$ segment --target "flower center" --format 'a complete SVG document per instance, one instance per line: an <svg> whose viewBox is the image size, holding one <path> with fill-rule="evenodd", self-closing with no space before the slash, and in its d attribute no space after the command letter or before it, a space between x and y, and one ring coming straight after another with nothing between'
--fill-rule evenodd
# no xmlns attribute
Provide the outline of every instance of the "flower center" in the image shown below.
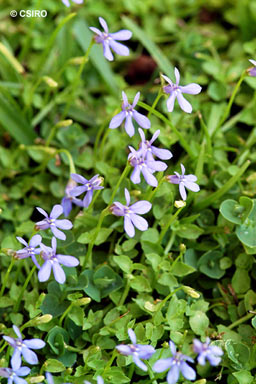
<svg viewBox="0 0 256 384"><path fill-rule="evenodd" d="M51 218L50 218L46 220L48 221L48 222L51 226L55 226L55 219Z"/></svg>

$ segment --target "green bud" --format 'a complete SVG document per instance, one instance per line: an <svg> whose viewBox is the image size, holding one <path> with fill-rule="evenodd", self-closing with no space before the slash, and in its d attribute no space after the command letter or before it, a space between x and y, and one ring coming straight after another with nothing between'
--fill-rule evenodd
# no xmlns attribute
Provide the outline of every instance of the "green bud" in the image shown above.
<svg viewBox="0 0 256 384"><path fill-rule="evenodd" d="M49 314L45 314L47 315L39 316L35 318L30 321L29 322L29 326L36 326L38 325L47 323L51 321L53 317L53 316Z"/></svg>
<svg viewBox="0 0 256 384"><path fill-rule="evenodd" d="M28 383L32 383L30 384L36 383L40 383L46 378L42 375L37 375L39 376L34 376L27 378Z"/></svg>
<svg viewBox="0 0 256 384"><path fill-rule="evenodd" d="M79 299L74 302L73 303L74 306L81 306L89 304L91 302L91 298L87 297L86 297Z"/></svg>
<svg viewBox="0 0 256 384"><path fill-rule="evenodd" d="M183 286L182 288L184 292L190 296L190 297L198 299L200 296L200 294L192 288L188 286Z"/></svg>
<svg viewBox="0 0 256 384"><path fill-rule="evenodd" d="M181 200L176 201L174 202L174 206L177 208L182 208L186 206L186 202Z"/></svg>
<svg viewBox="0 0 256 384"><path fill-rule="evenodd" d="M182 243L179 245L180 252L181 251L183 254L186 250L186 245Z"/></svg>
<svg viewBox="0 0 256 384"><path fill-rule="evenodd" d="M71 119L66 119L68 120L63 120L58 122L55 126L56 128L67 127L73 124L73 120Z"/></svg>
<svg viewBox="0 0 256 384"><path fill-rule="evenodd" d="M43 76L43 78L42 78L45 83L51 88L56 88L58 87L58 83L50 77L48 76Z"/></svg>

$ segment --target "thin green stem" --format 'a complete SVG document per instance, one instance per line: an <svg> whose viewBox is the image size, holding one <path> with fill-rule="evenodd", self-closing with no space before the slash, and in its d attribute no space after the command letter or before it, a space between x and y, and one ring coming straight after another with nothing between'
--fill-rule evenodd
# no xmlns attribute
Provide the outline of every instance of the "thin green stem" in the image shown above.
<svg viewBox="0 0 256 384"><path fill-rule="evenodd" d="M127 175L130 169L130 165L131 164L127 163L125 168L116 185L110 198L110 200L108 206L101 212L96 229L95 230L94 235L88 247L87 253L84 260L84 268L88 263L88 265L91 270L92 266L92 251L99 232L101 228L104 219L109 213L109 209L112 204L119 187L123 180Z"/></svg>
<svg viewBox="0 0 256 384"><path fill-rule="evenodd" d="M212 135L212 138L214 138L216 134L222 126L222 125L228 117L230 115L230 111L237 93L238 93L240 87L243 81L247 75L247 71L243 71L241 76L234 89L228 104L222 118L219 122Z"/></svg>
<svg viewBox="0 0 256 384"><path fill-rule="evenodd" d="M7 282L9 278L10 273L15 263L15 260L13 256L10 264L5 275L2 285L0 293L0 296L1 298L3 294L6 287Z"/></svg>
<svg viewBox="0 0 256 384"><path fill-rule="evenodd" d="M70 168L70 174L72 173L76 173L75 165L74 164L73 159L69 151L65 149L61 149L56 152L57 153L65 153L68 159Z"/></svg>
<svg viewBox="0 0 256 384"><path fill-rule="evenodd" d="M33 274L37 267L34 265L29 274L22 288L17 301L14 307L13 312L18 312L21 300L22 300L23 296L24 293L31 279Z"/></svg>
<svg viewBox="0 0 256 384"><path fill-rule="evenodd" d="M59 321L59 326L62 327L62 323L64 319L70 311L71 310L73 306L73 302L71 302L71 304L69 306L62 315Z"/></svg>
<svg viewBox="0 0 256 384"><path fill-rule="evenodd" d="M67 115L69 111L69 109L73 101L73 98L77 88L78 87L81 76L86 63L88 62L89 55L92 48L95 42L94 38L92 38L88 48L83 58L83 59L82 63L81 63L75 79L72 84L72 88L70 94L70 96L67 103L62 116L62 119L64 119Z"/></svg>
<svg viewBox="0 0 256 384"><path fill-rule="evenodd" d="M155 99L151 108L152 108L148 113L147 117L150 118L151 115L155 109L160 99L163 95L162 88L160 87L156 98Z"/></svg>
<svg viewBox="0 0 256 384"><path fill-rule="evenodd" d="M230 329L232 329L236 327L250 319L256 315L254 314L249 313L249 314L246 315L236 321L227 327Z"/></svg>
<svg viewBox="0 0 256 384"><path fill-rule="evenodd" d="M147 361L144 361L144 362L148 368L149 378L150 376L151 382L153 384L158 384L157 380L156 380L153 372L151 367Z"/></svg>
<svg viewBox="0 0 256 384"><path fill-rule="evenodd" d="M231 188L240 178L244 173L250 164L251 163L248 159L235 175L228 180L221 188L207 197L202 201L196 204L194 207L193 211L198 211L203 209L207 207L217 200Z"/></svg>
<svg viewBox="0 0 256 384"><path fill-rule="evenodd" d="M155 195L159 189L162 184L166 179L165 177L162 177L159 182L156 188L153 189L149 191L149 193L145 196L145 200L148 200L149 202L153 201L153 199Z"/></svg>
<svg viewBox="0 0 256 384"><path fill-rule="evenodd" d="M110 359L105 367L103 372L102 375L103 377L105 373L109 370L118 354L117 350L114 350Z"/></svg>
<svg viewBox="0 0 256 384"><path fill-rule="evenodd" d="M150 111L172 129L179 139L180 143L182 146L184 148L191 158L195 158L195 155L191 148L191 147L184 137L168 119L161 113L155 110L151 107L144 103L139 101L137 104L142 107L148 111Z"/></svg>
<svg viewBox="0 0 256 384"><path fill-rule="evenodd" d="M130 288L130 282L128 278L126 281L126 283L125 288L122 295L120 300L118 306L122 306L124 304L129 292Z"/></svg>
<svg viewBox="0 0 256 384"><path fill-rule="evenodd" d="M179 287L173 291L162 300L158 307L156 311L155 311L153 316L155 316L157 312L159 312L173 295L184 287L181 286Z"/></svg>
<svg viewBox="0 0 256 384"><path fill-rule="evenodd" d="M158 239L158 244L162 244L161 243L166 233L170 227L172 223L176 220L179 214L185 206L184 204L184 206L180 208L176 211L174 215L171 216L169 220L166 224L162 229L160 233L159 240Z"/></svg>

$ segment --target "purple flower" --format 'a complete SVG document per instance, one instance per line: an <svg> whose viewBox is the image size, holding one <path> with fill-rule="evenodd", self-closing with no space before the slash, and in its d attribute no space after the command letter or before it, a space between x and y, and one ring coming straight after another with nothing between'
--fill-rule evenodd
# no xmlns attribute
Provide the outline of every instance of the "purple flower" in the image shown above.
<svg viewBox="0 0 256 384"><path fill-rule="evenodd" d="M185 187L190 190L194 192L198 192L201 188L194 182L198 179L197 178L196 176L191 174L187 175L185 175L185 168L183 164L181 164L181 168L182 172L181 176L178 172L174 172L175 174L176 175L172 175L166 176L166 179L171 183L175 184L179 184L179 188L180 194L183 200L186 200L187 196L186 192Z"/></svg>
<svg viewBox="0 0 256 384"><path fill-rule="evenodd" d="M126 205L124 205L119 202L114 202L110 209L112 213L117 216L124 216L124 228L126 232L129 237L134 237L135 233L134 226L141 231L146 231L148 228L148 224L146 220L137 214L144 214L148 212L151 208L152 204L145 200L139 201L135 203L130 206L130 196L129 192L126 188L125 190Z"/></svg>
<svg viewBox="0 0 256 384"><path fill-rule="evenodd" d="M53 376L50 374L52 373L46 372L46 377L48 384L54 384ZM66 384L68 384L67 382Z"/></svg>
<svg viewBox="0 0 256 384"><path fill-rule="evenodd" d="M170 368L170 369L167 375L167 380L168 384L175 384L178 380L181 372L185 379L190 380L195 380L196 376L196 372L185 362L188 361L193 363L195 361L188 356L184 355L179 352L176 352L176 347L174 343L170 340L169 344L171 352L173 356L171 358L161 359L156 362L153 367L153 371L159 373L164 371Z"/></svg>
<svg viewBox="0 0 256 384"><path fill-rule="evenodd" d="M21 378L20 376L26 376L30 373L31 369L25 366L23 367L19 367L18 369L10 368L0 368L0 376L5 377L3 378L8 378L8 384L12 384L13 382L13 380L15 384L27 384L27 382L26 380Z"/></svg>
<svg viewBox="0 0 256 384"><path fill-rule="evenodd" d="M104 384L104 381L102 377L101 376L97 376L97 384ZM90 382L85 380L84 383L85 384L92 384Z"/></svg>
<svg viewBox="0 0 256 384"><path fill-rule="evenodd" d="M136 105L138 102L140 96L140 92L137 93L134 99L132 104L129 104L127 97L125 93L126 92L122 92L123 103L122 104L122 111L112 118L111 122L110 123L109 128L113 129L119 127L122 123L125 118L125 129L128 135L131 137L134 135L135 131L132 120L134 118L137 123L142 127L146 129L150 128L151 124L149 119L145 116L138 112L134 109Z"/></svg>
<svg viewBox="0 0 256 384"><path fill-rule="evenodd" d="M77 183L75 181L71 180L69 180L65 190L65 197L63 197L61 204L63 208L63 212L65 217L67 217L71 211L72 209L72 204L74 204L78 206L83 207L83 201L74 197L70 195L70 191L76 187L77 185Z"/></svg>
<svg viewBox="0 0 256 384"><path fill-rule="evenodd" d="M26 247L16 252L16 256L18 259L22 259L26 258L31 257L32 260L37 267L40 268L40 266L37 261L35 255L40 253L41 249L37 246L40 246L42 239L42 237L39 234L35 235L34 235L29 242L29 245L26 241L20 237L16 237L18 241L24 245Z"/></svg>
<svg viewBox="0 0 256 384"><path fill-rule="evenodd" d="M216 366L220 363L223 352L221 348L217 346L210 346L210 339L208 336L205 343L202 343L200 340L196 339L193 340L193 346L194 352L198 354L197 360L200 365L205 365L207 360L209 361L210 365L215 366Z"/></svg>
<svg viewBox="0 0 256 384"><path fill-rule="evenodd" d="M115 40L125 41L130 39L132 35L132 32L128 30L121 30L115 33L109 33L107 24L105 20L101 17L99 17L99 21L101 25L105 32L101 32L98 28L91 27L89 29L96 33L95 41L103 45L103 53L106 59L112 62L114 58L111 49L116 53L122 56L129 56L129 49L124 45Z"/></svg>
<svg viewBox="0 0 256 384"><path fill-rule="evenodd" d="M70 7L70 1L68 0L62 0L62 2L65 6ZM71 1L77 4L82 4L83 2L83 0L73 0Z"/></svg>
<svg viewBox="0 0 256 384"><path fill-rule="evenodd" d="M18 338L14 338L9 336L3 336L4 340L8 342L14 349L14 351L11 360L11 364L13 369L16 370L20 368L21 364L21 355L23 356L24 360L28 362L30 365L38 364L38 360L37 355L30 349L40 349L44 347L45 346L45 342L39 339L37 339L23 340L22 337L21 333L18 327L14 325L13 324L13 328Z"/></svg>
<svg viewBox="0 0 256 384"><path fill-rule="evenodd" d="M83 186L80 186L76 187L70 191L70 195L73 196L78 196L85 192L87 192L86 193L83 200L83 205L85 208L89 206L92 200L93 195L93 191L96 190L104 189L104 187L99 185L103 182L103 178L98 176L98 174L89 180L86 179L82 176L78 174L71 174L72 179L78 183L83 184Z"/></svg>
<svg viewBox="0 0 256 384"><path fill-rule="evenodd" d="M144 345L136 344L136 337L135 333L132 329L128 329L128 333L131 340L132 344L128 345L120 345L116 346L116 349L122 354L128 356L128 355L132 355L134 363L140 368L144 371L148 370L147 366L140 360L142 359L146 359L144 360L150 359L153 354L155 353L155 349L152 346L148 345Z"/></svg>
<svg viewBox="0 0 256 384"><path fill-rule="evenodd" d="M52 268L53 269L53 273L56 281L62 284L66 281L66 276L63 270L60 265L60 263L67 267L74 267L79 265L79 260L72 256L59 254L56 254L56 250L57 242L54 236L51 243L52 247L48 247L43 244L41 244L42 253L42 257L45 261L38 273L38 277L40 282L44 282L48 280L50 276Z"/></svg>
<svg viewBox="0 0 256 384"><path fill-rule="evenodd" d="M153 135L150 141L146 140L145 135L142 129L140 127L138 130L142 141L140 145L140 148L138 152L141 151L142 153L143 149L146 153L145 157L149 160L154 160L153 155L162 160L167 160L172 158L173 156L171 152L169 150L155 147L152 144L158 137L160 133L160 130L157 130Z"/></svg>
<svg viewBox="0 0 256 384"><path fill-rule="evenodd" d="M173 84L173 83L167 76L163 75L161 76L167 81L168 85L163 87L163 89L165 93L170 95L167 101L167 108L169 112L172 112L174 107L174 103L177 96L178 102L182 110L188 113L192 113L192 107L190 103L183 97L182 93L195 95L200 93L202 88L201 86L195 83L192 83L185 86L179 86L180 77L180 73L176 67L175 70L176 84Z"/></svg>
<svg viewBox="0 0 256 384"><path fill-rule="evenodd" d="M142 142L142 148L137 151L132 147L128 146L131 152L128 157L129 162L134 169L131 175L131 181L135 184L140 184L141 180L140 174L142 173L147 183L155 188L158 184L158 180L152 175L156 171L162 171L166 170L167 166L166 164L160 161L155 161L154 159L148 160L146 157L147 149Z"/></svg>
<svg viewBox="0 0 256 384"><path fill-rule="evenodd" d="M254 67L249 69L248 71L250 75L251 76L255 77L256 75L256 61L251 59L249 60L254 66Z"/></svg>
<svg viewBox="0 0 256 384"><path fill-rule="evenodd" d="M53 234L59 239L64 240L66 239L66 235L61 231L57 228L68 230L72 228L73 227L72 222L66 219L60 220L56 220L63 212L63 207L58 204L53 206L53 208L49 216L48 215L42 208L36 207L39 212L44 216L45 216L45 219L41 221L36 223L36 225L37 229L44 230L50 228Z"/></svg>

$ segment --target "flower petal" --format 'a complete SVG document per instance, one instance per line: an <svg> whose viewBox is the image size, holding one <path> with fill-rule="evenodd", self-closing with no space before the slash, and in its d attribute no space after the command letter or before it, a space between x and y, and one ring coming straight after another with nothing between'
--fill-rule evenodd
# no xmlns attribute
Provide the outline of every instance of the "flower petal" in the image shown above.
<svg viewBox="0 0 256 384"><path fill-rule="evenodd" d="M36 208L43 216L48 217L48 214L45 212L47 211L45 211L41 208L40 207L36 207Z"/></svg>
<svg viewBox="0 0 256 384"><path fill-rule="evenodd" d="M71 198L64 197L61 202L61 204L63 208L63 213L65 217L69 216L70 213L72 209L72 205Z"/></svg>
<svg viewBox="0 0 256 384"><path fill-rule="evenodd" d="M148 345L137 345L138 349L139 347L139 352L138 352L140 360L141 359L147 359L151 358L152 355L156 352L154 348L152 346Z"/></svg>
<svg viewBox="0 0 256 384"><path fill-rule="evenodd" d="M156 179L148 169L147 167L142 167L142 173L145 179L146 183L154 187L157 187L158 183L157 179Z"/></svg>
<svg viewBox="0 0 256 384"><path fill-rule="evenodd" d="M113 38L114 40L118 40L122 41L129 40L132 36L132 32L128 30L120 30L120 31L113 33L109 33L109 36Z"/></svg>
<svg viewBox="0 0 256 384"><path fill-rule="evenodd" d="M63 284L65 282L66 278L66 276L63 270L59 264L58 262L54 262L53 265L53 271L55 279L58 283Z"/></svg>
<svg viewBox="0 0 256 384"><path fill-rule="evenodd" d="M180 182L179 187L179 191L181 196L184 201L186 200L187 196L187 195L184 184L183 182Z"/></svg>
<svg viewBox="0 0 256 384"><path fill-rule="evenodd" d="M172 92L167 100L167 110L170 112L172 112L174 108L174 104L176 97L176 93L174 92Z"/></svg>
<svg viewBox="0 0 256 384"><path fill-rule="evenodd" d="M114 129L120 126L125 118L126 116L126 115L125 111L121 111L121 112L114 116L111 120L109 126L110 129Z"/></svg>
<svg viewBox="0 0 256 384"><path fill-rule="evenodd" d="M40 282L44 282L48 280L50 276L51 272L51 266L52 266L51 262L48 260L47 259L40 269L38 273L38 278Z"/></svg>
<svg viewBox="0 0 256 384"><path fill-rule="evenodd" d="M181 92L178 92L177 95L178 102L182 110L186 112L187 113L191 113L192 111L192 107L190 103L184 98Z"/></svg>
<svg viewBox="0 0 256 384"><path fill-rule="evenodd" d="M162 75L161 75L164 80L171 85L173 85L173 82L169 79L171 78L166 77L168 76Z"/></svg>
<svg viewBox="0 0 256 384"><path fill-rule="evenodd" d="M125 108L129 106L129 104L128 99L126 94L123 90L122 93L123 107Z"/></svg>
<svg viewBox="0 0 256 384"><path fill-rule="evenodd" d="M159 373L160 373L168 369L172 366L172 363L173 359L171 358L167 358L165 359L161 359L157 361L156 362L153 367L153 371Z"/></svg>
<svg viewBox="0 0 256 384"><path fill-rule="evenodd" d="M185 179L184 182L185 187L190 190L194 192L198 192L200 189L199 185L193 182L190 182Z"/></svg>
<svg viewBox="0 0 256 384"><path fill-rule="evenodd" d="M183 93L195 95L200 93L202 89L203 88L199 85L195 83L191 83L185 86L179 86L179 88L181 91Z"/></svg>
<svg viewBox="0 0 256 384"><path fill-rule="evenodd" d="M125 193L126 205L129 206L130 204L130 195L128 189L125 188Z"/></svg>
<svg viewBox="0 0 256 384"><path fill-rule="evenodd" d="M39 349L43 348L46 344L43 340L39 339L32 339L28 340L24 340L24 344L29 348L34 349Z"/></svg>
<svg viewBox="0 0 256 384"><path fill-rule="evenodd" d="M130 178L133 183L135 184L139 184L141 182L140 171L140 170L139 166L135 166Z"/></svg>
<svg viewBox="0 0 256 384"><path fill-rule="evenodd" d="M152 137L150 141L150 145L151 144L157 139L160 134L160 130L158 128L157 132L156 130Z"/></svg>
<svg viewBox="0 0 256 384"><path fill-rule="evenodd" d="M151 209L152 205L151 203L145 200L141 200L131 205L130 208L134 213L139 214L143 214L147 213Z"/></svg>
<svg viewBox="0 0 256 384"><path fill-rule="evenodd" d="M194 369L189 366L186 362L181 362L180 369L182 373L183 376L188 380L195 380L196 376L196 373Z"/></svg>
<svg viewBox="0 0 256 384"><path fill-rule="evenodd" d="M176 80L176 85L179 85L180 79L180 75L179 70L175 67L174 71Z"/></svg>
<svg viewBox="0 0 256 384"><path fill-rule="evenodd" d="M41 241L42 241L42 237L38 234L37 234L35 235L31 238L31 239L29 243L29 246L34 248L40 245Z"/></svg>
<svg viewBox="0 0 256 384"><path fill-rule="evenodd" d="M169 372L168 372L167 376L167 380L168 384L174 384L178 381L180 372L179 367L177 365L173 365Z"/></svg>
<svg viewBox="0 0 256 384"><path fill-rule="evenodd" d="M30 373L31 369L25 366L24 366L20 368L16 371L16 374L19 376L26 376Z"/></svg>
<svg viewBox="0 0 256 384"><path fill-rule="evenodd" d="M102 32L97 28L93 27L89 27L90 30L100 36L102 35Z"/></svg>
<svg viewBox="0 0 256 384"><path fill-rule="evenodd" d="M128 330L128 334L132 343L133 344L135 345L137 340L136 337L136 335L134 331L130 328Z"/></svg>
<svg viewBox="0 0 256 384"><path fill-rule="evenodd" d="M134 109L137 104L139 100L140 96L140 92L137 92L137 93L134 98L132 105L132 109L133 107Z"/></svg>
<svg viewBox="0 0 256 384"><path fill-rule="evenodd" d="M163 160L168 160L172 158L173 156L173 155L169 150L155 147L156 146L151 146L152 153L157 157Z"/></svg>
<svg viewBox="0 0 256 384"><path fill-rule="evenodd" d="M250 62L255 66L256 66L256 61L251 59L249 59Z"/></svg>
<svg viewBox="0 0 256 384"><path fill-rule="evenodd" d="M125 124L125 130L130 137L132 137L134 135L135 131L135 129L132 122L132 117L129 113L126 117Z"/></svg>
<svg viewBox="0 0 256 384"><path fill-rule="evenodd" d="M63 212L63 208L60 204L56 204L56 206L55 204L50 214L50 217L54 219L55 219L60 216Z"/></svg>
<svg viewBox="0 0 256 384"><path fill-rule="evenodd" d="M15 348L11 359L11 365L13 369L14 371L15 369L15 371L20 368L21 364L21 351L17 348Z"/></svg>
<svg viewBox="0 0 256 384"><path fill-rule="evenodd" d="M149 168L155 171L165 171L167 169L167 165L163 162L162 161L158 161L152 160L154 161L147 161L147 164Z"/></svg>
<svg viewBox="0 0 256 384"><path fill-rule="evenodd" d="M135 230L133 225L129 217L125 215L124 218L124 227L125 231L129 237L133 238L135 234Z"/></svg>
<svg viewBox="0 0 256 384"><path fill-rule="evenodd" d="M66 239L66 235L55 226L51 226L51 230L55 237L61 240L65 240Z"/></svg>
<svg viewBox="0 0 256 384"><path fill-rule="evenodd" d="M113 51L119 55L124 56L129 56L129 48L122 44L112 39L110 41L109 39L109 44Z"/></svg>
<svg viewBox="0 0 256 384"><path fill-rule="evenodd" d="M146 365L144 365L146 364L142 362L137 355L133 354L133 360L136 365L141 369L146 372L147 372L148 369Z"/></svg>
<svg viewBox="0 0 256 384"><path fill-rule="evenodd" d="M28 348L26 347L22 347L22 354L26 362L27 362L32 365L38 364L38 359L36 353L32 351Z"/></svg>
<svg viewBox="0 0 256 384"><path fill-rule="evenodd" d="M83 200L83 204L84 208L87 208L90 204L92 200L93 196L93 190L88 191L85 195Z"/></svg>
<svg viewBox="0 0 256 384"><path fill-rule="evenodd" d="M78 183L82 184L86 184L88 181L87 179L82 176L78 174L72 173L71 176L72 179Z"/></svg>
<svg viewBox="0 0 256 384"><path fill-rule="evenodd" d="M22 244L26 247L28 246L28 244L23 238L16 236L16 239Z"/></svg>
<svg viewBox="0 0 256 384"><path fill-rule="evenodd" d="M140 113L135 110L133 110L133 117L136 121L142 128L146 129L150 128L151 124L150 121L147 117Z"/></svg>
<svg viewBox="0 0 256 384"><path fill-rule="evenodd" d="M65 266L70 267L74 267L80 264L78 259L74 257L69 255L65 255L57 254L56 256L59 263L63 264Z"/></svg>
<svg viewBox="0 0 256 384"><path fill-rule="evenodd" d="M22 335L19 329L16 325L13 325L13 329L16 334L20 340L21 338L22 340Z"/></svg>
<svg viewBox="0 0 256 384"><path fill-rule="evenodd" d="M108 34L108 26L105 20L101 17L99 17L99 21L105 32Z"/></svg>
<svg viewBox="0 0 256 384"><path fill-rule="evenodd" d="M135 227L142 231L146 231L148 228L148 222L142 217L138 215L134 214L130 214L130 218Z"/></svg>
<svg viewBox="0 0 256 384"><path fill-rule="evenodd" d="M132 354L131 348L127 345L119 345L115 347L118 351L120 353L127 356Z"/></svg>
<svg viewBox="0 0 256 384"><path fill-rule="evenodd" d="M102 44L103 46L103 54L106 59L110 61L113 61L114 59L114 57L110 49L109 44L109 43L105 41L104 40Z"/></svg>
<svg viewBox="0 0 256 384"><path fill-rule="evenodd" d="M145 137L144 131L140 128L138 128L138 131L140 135L142 142L145 142L146 138Z"/></svg>
<svg viewBox="0 0 256 384"><path fill-rule="evenodd" d="M84 186L80 186L76 187L70 191L70 196L75 197L80 195L86 191L87 191L88 188L85 184Z"/></svg>
<svg viewBox="0 0 256 384"><path fill-rule="evenodd" d="M14 383L17 384L27 384L27 381L24 379L17 376L14 376L13 379Z"/></svg>

